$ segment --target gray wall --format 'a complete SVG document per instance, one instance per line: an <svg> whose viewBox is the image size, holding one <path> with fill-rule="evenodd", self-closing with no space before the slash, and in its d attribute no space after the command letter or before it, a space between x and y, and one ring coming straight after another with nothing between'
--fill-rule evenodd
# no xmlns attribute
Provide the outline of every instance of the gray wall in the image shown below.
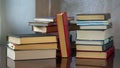
<svg viewBox="0 0 120 68"><path fill-rule="evenodd" d="M26 33L32 33L31 28L32 27L28 26L28 22L32 21L35 16L35 0L6 0L6 10L7 16L6 14L7 22L8 26L9 24L8 29L9 27L9 33L17 33L21 34Z"/></svg>

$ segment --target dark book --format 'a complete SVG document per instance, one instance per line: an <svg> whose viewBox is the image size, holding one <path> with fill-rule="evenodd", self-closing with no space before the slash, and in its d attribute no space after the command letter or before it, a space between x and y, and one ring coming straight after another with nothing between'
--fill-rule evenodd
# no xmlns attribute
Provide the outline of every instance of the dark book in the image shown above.
<svg viewBox="0 0 120 68"><path fill-rule="evenodd" d="M57 42L56 36L54 35L52 35L40 33L38 34L19 34L9 35L8 38L8 42L14 43L17 44L25 44L38 43L44 43Z"/></svg>
<svg viewBox="0 0 120 68"><path fill-rule="evenodd" d="M56 15L57 18L56 19L57 23L58 33L60 44L60 48L62 57L70 57L71 54L70 51L71 50L70 47L69 32L68 27L67 16L65 12L61 13L60 13Z"/></svg>
<svg viewBox="0 0 120 68"><path fill-rule="evenodd" d="M102 13L104 14L100 13L98 14L77 14L76 17L77 15L76 19L79 20L107 20L111 18L111 17L110 13Z"/></svg>

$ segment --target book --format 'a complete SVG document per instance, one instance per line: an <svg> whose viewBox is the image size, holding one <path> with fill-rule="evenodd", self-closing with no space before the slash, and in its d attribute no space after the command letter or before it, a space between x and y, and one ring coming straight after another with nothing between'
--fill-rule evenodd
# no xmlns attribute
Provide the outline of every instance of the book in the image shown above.
<svg viewBox="0 0 120 68"><path fill-rule="evenodd" d="M107 20L111 18L111 17L110 13L102 13L104 14L100 13L98 14L77 14L76 16L76 20Z"/></svg>
<svg viewBox="0 0 120 68"><path fill-rule="evenodd" d="M58 33L60 44L60 48L62 57L70 57L70 49L71 51L70 46L69 33L68 28L67 15L64 11L63 13L56 14L56 19L57 23Z"/></svg>
<svg viewBox="0 0 120 68"><path fill-rule="evenodd" d="M14 43L17 44L26 44L39 43L44 43L57 42L56 36L47 34L40 33L38 34L19 34L9 35L8 38L8 42Z"/></svg>
<svg viewBox="0 0 120 68"><path fill-rule="evenodd" d="M52 26L32 26L32 31L36 32L49 33L54 32L58 32L57 27L56 25ZM70 27L68 28L70 32L71 31L79 29L79 27L75 24L71 24L67 27Z"/></svg>
<svg viewBox="0 0 120 68"><path fill-rule="evenodd" d="M108 43L113 40L113 37L110 37L104 40L81 40L77 39L76 42L76 44L82 44L95 45L103 45Z"/></svg>
<svg viewBox="0 0 120 68"><path fill-rule="evenodd" d="M11 58L13 60L25 60L38 59L45 59L52 58L56 58L56 49L44 49L40 50L42 49L38 50L14 50L8 47L7 48L7 57Z"/></svg>
<svg viewBox="0 0 120 68"><path fill-rule="evenodd" d="M90 51L81 51L77 50L76 53L76 58L84 58L88 59L86 58L93 59L107 59L112 55L114 54L114 46L111 47L107 50L103 52L99 51L94 51L96 52Z"/></svg>
<svg viewBox="0 0 120 68"><path fill-rule="evenodd" d="M56 68L56 59L52 58L54 59L46 59L32 60L23 60L25 61L22 60L16 61L9 58L7 58L7 67L12 68Z"/></svg>
<svg viewBox="0 0 120 68"><path fill-rule="evenodd" d="M34 18L34 21L37 22L41 22L45 23L54 22L55 20L55 18L53 17L47 17L49 18L45 17L43 18Z"/></svg>
<svg viewBox="0 0 120 68"><path fill-rule="evenodd" d="M83 51L105 51L111 47L112 47L113 43L113 41L112 41L108 43L103 45L94 45L82 44L76 44L76 50Z"/></svg>
<svg viewBox="0 0 120 68"><path fill-rule="evenodd" d="M53 23L49 22L48 23L38 22L29 22L29 25L32 26L52 26L57 24L55 23L51 22Z"/></svg>
<svg viewBox="0 0 120 68"><path fill-rule="evenodd" d="M98 26L102 25L106 26L104 25L109 25L111 22L108 20L104 21L76 21L77 25L81 25L84 26L89 25Z"/></svg>
<svg viewBox="0 0 120 68"><path fill-rule="evenodd" d="M8 43L8 47L12 48L14 50L32 50L45 49L57 49L57 43L48 43L34 44L24 44L22 45L20 44Z"/></svg>
<svg viewBox="0 0 120 68"><path fill-rule="evenodd" d="M110 29L102 30L77 30L77 39L84 40L104 40L108 38L113 36L112 29L113 28L108 28Z"/></svg>
<svg viewBox="0 0 120 68"><path fill-rule="evenodd" d="M100 25L96 24L98 25L79 25L79 29L85 29L92 30L90 29L96 30L100 29L103 30L107 29L112 28L112 25L111 24L105 25Z"/></svg>

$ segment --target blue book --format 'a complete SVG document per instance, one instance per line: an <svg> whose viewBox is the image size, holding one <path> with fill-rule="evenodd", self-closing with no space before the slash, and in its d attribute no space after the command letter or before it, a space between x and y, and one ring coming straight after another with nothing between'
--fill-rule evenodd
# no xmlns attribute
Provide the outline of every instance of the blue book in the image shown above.
<svg viewBox="0 0 120 68"><path fill-rule="evenodd" d="M83 25L81 26L86 25L96 25L94 26L99 25L107 25L111 22L109 21L105 20L107 21L76 21L77 25Z"/></svg>

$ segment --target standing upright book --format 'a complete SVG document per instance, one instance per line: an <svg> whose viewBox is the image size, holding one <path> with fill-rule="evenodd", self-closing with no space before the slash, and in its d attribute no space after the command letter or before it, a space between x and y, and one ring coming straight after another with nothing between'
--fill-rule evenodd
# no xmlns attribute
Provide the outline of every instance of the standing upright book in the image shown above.
<svg viewBox="0 0 120 68"><path fill-rule="evenodd" d="M68 28L67 15L64 11L63 13L60 13L55 16L58 18L56 18L58 30L58 32L60 44L61 53L62 57L70 57L70 46L69 33Z"/></svg>

